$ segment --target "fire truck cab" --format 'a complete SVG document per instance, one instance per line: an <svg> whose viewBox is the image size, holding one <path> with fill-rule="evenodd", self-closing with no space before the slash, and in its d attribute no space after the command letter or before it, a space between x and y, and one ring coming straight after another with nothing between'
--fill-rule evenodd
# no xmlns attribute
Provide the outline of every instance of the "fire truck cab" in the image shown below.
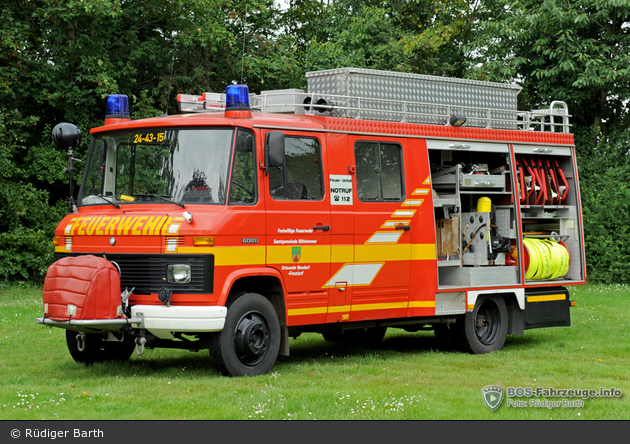
<svg viewBox="0 0 630 444"><path fill-rule="evenodd" d="M547 109L527 112L515 110L518 86L429 76L347 68L307 73L309 90L269 91L250 96L244 85L230 85L225 94L179 97L182 114L130 121L125 96L109 97L105 125L91 130L92 139L75 210L63 219L55 232L55 263L49 268L43 292L44 316L37 323L65 329L70 355L80 363L128 359L132 353L160 347L210 351L212 363L222 375L258 375L272 370L278 356L289 354L289 339L305 332L320 332L326 340L368 345L380 342L389 326L409 331L430 330L458 350L483 354L502 349L507 335L522 335L526 329L570 325L568 286L586 283L582 220L576 160L566 105L556 101Z"/></svg>

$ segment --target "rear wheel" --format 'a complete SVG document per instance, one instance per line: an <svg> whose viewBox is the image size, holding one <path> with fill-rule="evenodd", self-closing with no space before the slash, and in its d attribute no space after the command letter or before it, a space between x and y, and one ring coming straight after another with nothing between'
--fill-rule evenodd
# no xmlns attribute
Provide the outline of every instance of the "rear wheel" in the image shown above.
<svg viewBox="0 0 630 444"><path fill-rule="evenodd" d="M81 342L77 338L81 333L69 330L66 330L66 340L69 352L74 360L79 363L90 365L96 362L115 361L126 361L132 355L135 345L131 342L124 342L104 341L100 334L84 334Z"/></svg>
<svg viewBox="0 0 630 444"><path fill-rule="evenodd" d="M228 307L226 321L222 331L214 334L211 338L210 355L214 365L220 374L230 376L260 375L269 372L273 367L279 354L281 334L279 321L275 309L269 300L261 295L253 293L246 293L234 300Z"/></svg>
<svg viewBox="0 0 630 444"><path fill-rule="evenodd" d="M506 305L504 299L500 297L480 296L476 301L474 310L465 314L462 325L460 324L458 331L457 345L461 350L475 354L483 354L500 350L503 346L507 337L508 321L508 314Z"/></svg>

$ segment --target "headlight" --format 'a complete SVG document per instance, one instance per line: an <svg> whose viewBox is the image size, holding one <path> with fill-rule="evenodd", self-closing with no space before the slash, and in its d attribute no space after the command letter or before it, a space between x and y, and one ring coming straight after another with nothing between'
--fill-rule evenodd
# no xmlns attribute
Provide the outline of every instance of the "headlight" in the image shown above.
<svg viewBox="0 0 630 444"><path fill-rule="evenodd" d="M174 283L183 284L191 282L191 268L189 264L173 264L167 266L167 281L170 283Z"/></svg>

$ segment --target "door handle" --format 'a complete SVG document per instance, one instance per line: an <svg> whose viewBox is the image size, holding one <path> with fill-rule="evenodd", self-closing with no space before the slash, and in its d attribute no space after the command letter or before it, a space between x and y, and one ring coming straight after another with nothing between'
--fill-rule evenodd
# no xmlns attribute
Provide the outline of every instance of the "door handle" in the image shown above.
<svg viewBox="0 0 630 444"><path fill-rule="evenodd" d="M400 224L395 226L396 230L403 230L407 231L411 229L411 226L409 225L400 225Z"/></svg>
<svg viewBox="0 0 630 444"><path fill-rule="evenodd" d="M313 230L319 230L328 231L332 228L328 225L317 225L313 227Z"/></svg>

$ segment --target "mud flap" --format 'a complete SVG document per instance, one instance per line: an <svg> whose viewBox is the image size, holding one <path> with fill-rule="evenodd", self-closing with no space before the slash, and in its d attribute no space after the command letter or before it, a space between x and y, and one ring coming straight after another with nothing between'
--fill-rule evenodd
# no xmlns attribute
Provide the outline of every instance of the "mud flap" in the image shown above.
<svg viewBox="0 0 630 444"><path fill-rule="evenodd" d="M570 326L570 303L568 290L564 288L555 287L557 288L538 289L526 292L525 321L524 330L529 329L562 326Z"/></svg>

